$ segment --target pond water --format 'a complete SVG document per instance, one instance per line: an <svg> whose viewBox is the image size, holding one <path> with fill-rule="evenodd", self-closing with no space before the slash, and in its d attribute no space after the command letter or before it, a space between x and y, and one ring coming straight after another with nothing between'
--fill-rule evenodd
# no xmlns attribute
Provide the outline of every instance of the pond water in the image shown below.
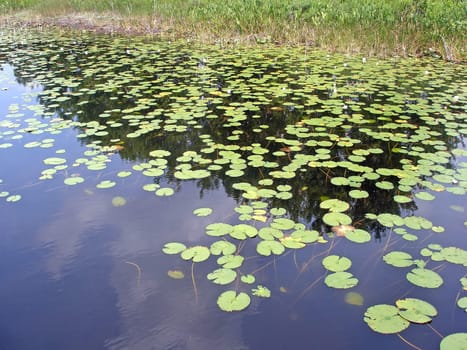
<svg viewBox="0 0 467 350"><path fill-rule="evenodd" d="M465 213L467 181L466 67L428 59L368 59L272 47L244 48L201 47L191 43L147 42L137 39L3 30L0 37L0 299L0 349L22 349L439 349L460 349L466 346L467 318L467 217Z"/></svg>

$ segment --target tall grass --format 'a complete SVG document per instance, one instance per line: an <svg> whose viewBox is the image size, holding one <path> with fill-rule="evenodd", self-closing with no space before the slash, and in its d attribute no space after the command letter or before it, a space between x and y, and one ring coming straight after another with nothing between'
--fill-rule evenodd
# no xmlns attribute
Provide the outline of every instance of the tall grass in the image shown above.
<svg viewBox="0 0 467 350"><path fill-rule="evenodd" d="M152 23L165 30L169 28L174 35L196 37L205 40L225 39L234 40L270 40L274 42L292 44L310 44L324 48L350 51L354 50L378 54L415 54L430 50L438 51L445 56L465 57L465 48L467 28L467 1L463 0L0 0L0 11L7 12L26 10L45 15L57 15L76 12L115 13L140 24L157 19L157 23Z"/></svg>

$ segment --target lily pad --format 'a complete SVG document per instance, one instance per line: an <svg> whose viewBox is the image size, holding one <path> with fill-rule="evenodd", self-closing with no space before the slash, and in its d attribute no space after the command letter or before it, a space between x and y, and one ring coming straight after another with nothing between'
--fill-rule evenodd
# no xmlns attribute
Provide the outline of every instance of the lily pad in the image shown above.
<svg viewBox="0 0 467 350"><path fill-rule="evenodd" d="M423 268L413 268L406 276L409 281L415 285L426 288L438 288L443 284L443 280L439 274L431 270Z"/></svg>
<svg viewBox="0 0 467 350"><path fill-rule="evenodd" d="M185 275L184 275L183 271L177 270L168 270L168 272L167 273L170 278L175 279L183 279Z"/></svg>
<svg viewBox="0 0 467 350"><path fill-rule="evenodd" d="M396 300L396 305L399 310L399 315L405 319L413 323L423 324L431 322L432 318L437 315L437 311L435 307L429 303L425 301L419 299L413 298L407 298L403 299Z"/></svg>
<svg viewBox="0 0 467 350"><path fill-rule="evenodd" d="M351 230L346 232L345 237L349 240L356 243L365 243L371 241L371 235L366 231L362 229L354 229L356 230Z"/></svg>
<svg viewBox="0 0 467 350"><path fill-rule="evenodd" d="M187 249L186 245L183 244L178 242L171 242L165 244L162 250L165 254L179 254L185 250L186 249Z"/></svg>
<svg viewBox="0 0 467 350"><path fill-rule="evenodd" d="M339 212L332 212L330 213L326 213L322 218L324 222L325 223L330 226L349 225L352 223L352 219L347 215Z"/></svg>
<svg viewBox="0 0 467 350"><path fill-rule="evenodd" d="M254 283L256 279L255 279L254 275L249 274L241 276L241 281L244 283L248 284L252 284Z"/></svg>
<svg viewBox="0 0 467 350"><path fill-rule="evenodd" d="M185 260L191 260L194 262L200 262L204 261L208 259L210 255L210 251L207 247L203 246L195 246L193 247L187 248L187 249L181 252L181 258Z"/></svg>
<svg viewBox="0 0 467 350"><path fill-rule="evenodd" d="M221 254L226 255L230 255L236 252L236 245L230 242L222 240L215 242L211 244L210 248L211 254L215 255L219 255Z"/></svg>
<svg viewBox="0 0 467 350"><path fill-rule="evenodd" d="M407 253L399 251L393 251L383 256L383 260L388 264L397 267L407 267L413 265L414 261L411 255Z"/></svg>
<svg viewBox="0 0 467 350"><path fill-rule="evenodd" d="M256 251L261 255L268 256L272 255L270 254L280 255L285 251L285 247L279 242L272 240L263 240L265 241L261 241L257 244Z"/></svg>
<svg viewBox="0 0 467 350"><path fill-rule="evenodd" d="M388 334L393 334L398 333L404 330L409 327L410 323L399 315L399 309L392 305L380 304L369 307L366 311L364 315L364 320L372 330L379 333Z"/></svg>
<svg viewBox="0 0 467 350"><path fill-rule="evenodd" d="M466 350L467 348L467 333L455 333L447 336L443 338L440 344L440 350Z"/></svg>
<svg viewBox="0 0 467 350"><path fill-rule="evenodd" d="M458 298L457 305L457 306L461 308L462 310L463 308L466 313L467 311L467 297L463 297L459 299Z"/></svg>
<svg viewBox="0 0 467 350"><path fill-rule="evenodd" d="M238 293L232 290L223 292L217 299L217 303L220 309L227 312L240 311L246 309L249 305L251 301L249 295L243 292Z"/></svg>
<svg viewBox="0 0 467 350"><path fill-rule="evenodd" d="M225 255L223 256L222 256L217 259L217 263L223 267L224 268L234 269L240 267L244 261L244 257L239 255Z"/></svg>
<svg viewBox="0 0 467 350"><path fill-rule="evenodd" d="M252 289L252 294L259 297L266 298L270 298L271 294L271 292L268 288L261 285L258 285L256 288Z"/></svg>
<svg viewBox="0 0 467 350"><path fill-rule="evenodd" d="M212 213L212 209L210 208L198 208L194 210L193 213L194 214L197 216L201 217L204 216L208 216Z"/></svg>
<svg viewBox="0 0 467 350"><path fill-rule="evenodd" d="M358 279L354 277L351 273L347 272L344 272L340 271L342 272L337 272L327 275L324 281L325 284L329 287L339 289L346 289L351 288L357 285L358 283Z"/></svg>
<svg viewBox="0 0 467 350"><path fill-rule="evenodd" d="M326 257L322 260L322 262L323 266L328 270L334 272L339 272L344 271L350 268L352 264L351 260L346 257L335 255L330 255Z"/></svg>
<svg viewBox="0 0 467 350"><path fill-rule="evenodd" d="M331 212L342 212L347 210L350 206L348 203L338 199L329 199L320 203L320 208L327 209Z"/></svg>
<svg viewBox="0 0 467 350"><path fill-rule="evenodd" d="M208 274L207 277L210 280L214 283L222 285L226 285L229 284L234 281L237 275L237 272L231 269L227 268L220 268Z"/></svg>

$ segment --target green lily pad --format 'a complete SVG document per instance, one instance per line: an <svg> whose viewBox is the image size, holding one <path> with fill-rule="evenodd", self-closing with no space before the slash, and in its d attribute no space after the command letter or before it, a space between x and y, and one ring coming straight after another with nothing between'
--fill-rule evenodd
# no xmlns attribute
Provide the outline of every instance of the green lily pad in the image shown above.
<svg viewBox="0 0 467 350"><path fill-rule="evenodd" d="M244 257L239 255L225 255L223 256L222 256L217 259L217 263L223 267L224 268L234 269L240 267L244 261Z"/></svg>
<svg viewBox="0 0 467 350"><path fill-rule="evenodd" d="M253 284L255 281L256 280L254 276L250 274L245 275L241 276L241 281L244 283L249 284Z"/></svg>
<svg viewBox="0 0 467 350"><path fill-rule="evenodd" d="M431 322L432 318L437 315L437 311L435 307L429 303L425 301L419 299L413 298L407 298L403 299L396 300L396 305L399 310L399 315L410 322L415 323L422 324Z"/></svg>
<svg viewBox="0 0 467 350"><path fill-rule="evenodd" d="M246 293L242 292L238 293L232 290L223 292L217 299L217 303L220 309L227 312L240 311L246 309L249 305L251 301L250 297Z"/></svg>
<svg viewBox="0 0 467 350"><path fill-rule="evenodd" d="M291 249L300 249L305 247L306 245L298 239L294 239L294 238L290 236L286 236L282 238L281 237L280 241L284 247Z"/></svg>
<svg viewBox="0 0 467 350"><path fill-rule="evenodd" d="M324 223L325 223L330 226L349 225L352 223L352 219L347 215L339 212L331 212L325 214L322 219L323 219Z"/></svg>
<svg viewBox="0 0 467 350"><path fill-rule="evenodd" d="M285 247L279 242L272 240L263 240L265 241L261 241L257 244L256 251L261 255L268 256L272 255L270 254L280 255L285 251Z"/></svg>
<svg viewBox="0 0 467 350"><path fill-rule="evenodd" d="M365 243L371 241L371 236L366 230L360 229L356 229L354 230L350 230L346 232L345 237L349 240L356 243Z"/></svg>
<svg viewBox="0 0 467 350"><path fill-rule="evenodd" d="M233 231L233 226L229 224L223 223L214 223L207 226L206 227L206 234L210 236L214 236L218 237L223 236L228 234Z"/></svg>
<svg viewBox="0 0 467 350"><path fill-rule="evenodd" d="M239 240L244 240L249 237L250 238L251 238L255 237L258 233L257 229L253 226L245 224L239 224L232 227L234 228L229 233L230 236Z"/></svg>
<svg viewBox="0 0 467 350"><path fill-rule="evenodd" d="M320 208L324 209L328 209L331 212L343 212L347 210L350 206L348 203L338 199L329 199L320 203Z"/></svg>
<svg viewBox="0 0 467 350"><path fill-rule="evenodd" d="M384 334L393 334L398 333L404 330L409 327L410 323L399 315L399 309L392 305L380 304L369 307L366 311L364 315L364 320L373 331Z"/></svg>
<svg viewBox="0 0 467 350"><path fill-rule="evenodd" d="M5 199L7 203L8 202L16 202L22 199L22 196L20 195L11 195L9 196Z"/></svg>
<svg viewBox="0 0 467 350"><path fill-rule="evenodd" d="M275 218L271 224L271 227L276 229L283 230L288 230L294 228L295 224L296 223L292 220L284 218Z"/></svg>
<svg viewBox="0 0 467 350"><path fill-rule="evenodd" d="M44 164L49 165L58 165L66 163L66 159L57 157L50 157L43 160Z"/></svg>
<svg viewBox="0 0 467 350"><path fill-rule="evenodd" d="M467 333L455 333L447 336L443 338L440 344L440 350L466 350L467 348Z"/></svg>
<svg viewBox="0 0 467 350"><path fill-rule="evenodd" d="M318 241L320 234L318 231L314 230L303 230L299 229L295 231L289 236L294 239L304 243L312 243Z"/></svg>
<svg viewBox="0 0 467 350"><path fill-rule="evenodd" d="M358 279L354 277L351 273L343 271L339 272L337 272L327 275L324 281L325 284L329 287L339 289L346 289L351 288L357 285L358 283Z"/></svg>
<svg viewBox="0 0 467 350"><path fill-rule="evenodd" d="M339 272L344 271L350 268L352 264L351 260L346 257L335 255L330 255L326 257L322 260L322 262L323 266L328 270L334 272Z"/></svg>
<svg viewBox="0 0 467 350"><path fill-rule="evenodd" d="M70 185L71 186L79 184L84 182L84 178L77 176L73 176L65 179L64 182L66 185Z"/></svg>
<svg viewBox="0 0 467 350"><path fill-rule="evenodd" d="M411 255L407 253L399 251L392 251L383 256L383 260L388 264L397 267L407 267L413 265L414 261Z"/></svg>
<svg viewBox="0 0 467 350"><path fill-rule="evenodd" d="M457 305L457 306L461 308L462 310L463 308L466 313L467 311L467 297L463 297L459 299L458 298Z"/></svg>
<svg viewBox="0 0 467 350"><path fill-rule="evenodd" d="M268 288L261 285L258 285L256 288L252 289L252 293L255 297L256 296L264 298L270 298L271 294L271 292Z"/></svg>
<svg viewBox="0 0 467 350"><path fill-rule="evenodd" d="M199 217L208 216L212 213L212 209L210 208L198 208L194 210L193 213L194 214Z"/></svg>
<svg viewBox="0 0 467 350"><path fill-rule="evenodd" d="M210 280L214 283L222 285L226 285L229 284L234 281L237 275L237 272L231 269L227 268L220 268L208 274L207 277Z"/></svg>
<svg viewBox="0 0 467 350"><path fill-rule="evenodd" d="M185 260L191 260L194 262L200 262L204 261L208 259L210 255L210 251L207 247L203 246L195 246L193 247L187 248L187 249L181 252L181 258Z"/></svg>
<svg viewBox="0 0 467 350"><path fill-rule="evenodd" d="M439 274L431 270L423 268L415 268L408 272L406 276L409 281L415 285L426 288L438 288L443 284L443 280Z"/></svg>
<svg viewBox="0 0 467 350"><path fill-rule="evenodd" d="M102 181L96 185L97 188L102 189L114 187L116 184L116 182L109 180L104 180Z"/></svg>
<svg viewBox="0 0 467 350"><path fill-rule="evenodd" d="M422 200L430 201L435 199L435 196L428 192L423 192L423 191L415 194L415 197Z"/></svg>
<svg viewBox="0 0 467 350"><path fill-rule="evenodd" d="M367 198L369 197L369 193L367 191L363 190L352 190L349 192L349 196L356 199L362 199Z"/></svg>
<svg viewBox="0 0 467 350"><path fill-rule="evenodd" d="M183 244L178 242L171 242L165 244L162 250L165 254L179 254L185 250L186 249L187 249L186 245Z"/></svg>
<svg viewBox="0 0 467 350"><path fill-rule="evenodd" d="M160 188L154 193L158 196L172 196L174 194L174 190L172 188L166 187L164 188Z"/></svg>
<svg viewBox="0 0 467 350"><path fill-rule="evenodd" d="M275 228L269 227L263 227L258 231L258 235L261 239L266 240L275 240L276 238L280 239L280 238L284 237L284 233L280 230Z"/></svg>
<svg viewBox="0 0 467 350"><path fill-rule="evenodd" d="M211 244L210 248L211 254L216 255L222 255L220 254L226 255L230 255L236 252L236 246L232 243L227 241L221 240L215 242Z"/></svg>

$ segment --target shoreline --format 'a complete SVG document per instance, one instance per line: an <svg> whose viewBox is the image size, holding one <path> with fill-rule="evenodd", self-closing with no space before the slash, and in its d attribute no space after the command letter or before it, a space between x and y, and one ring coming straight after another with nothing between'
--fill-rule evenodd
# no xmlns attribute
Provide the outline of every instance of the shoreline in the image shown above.
<svg viewBox="0 0 467 350"><path fill-rule="evenodd" d="M331 53L335 53L385 58L392 57L429 57L442 59L446 61L463 64L467 62L464 45L459 49L442 38L442 43L428 47L410 46L408 38L400 38L395 29L393 42L387 42L381 37L375 36L374 41L369 43L363 28L359 28L355 31L347 31L337 30L333 33L325 30L319 32L307 26L299 29L294 39L285 37L281 40L271 33L237 33L225 27L225 32L215 33L203 27L202 23L189 25L183 27L173 19L168 20L155 17L138 15L130 16L125 16L115 12L74 12L46 15L25 10L0 15L0 28L15 28L44 30L53 29L68 31L79 31L107 35L137 36L165 40L190 40L205 44L219 44L227 46L244 45L258 45L267 44L283 46L305 47ZM324 37L335 37L336 41L329 41L326 45Z"/></svg>

